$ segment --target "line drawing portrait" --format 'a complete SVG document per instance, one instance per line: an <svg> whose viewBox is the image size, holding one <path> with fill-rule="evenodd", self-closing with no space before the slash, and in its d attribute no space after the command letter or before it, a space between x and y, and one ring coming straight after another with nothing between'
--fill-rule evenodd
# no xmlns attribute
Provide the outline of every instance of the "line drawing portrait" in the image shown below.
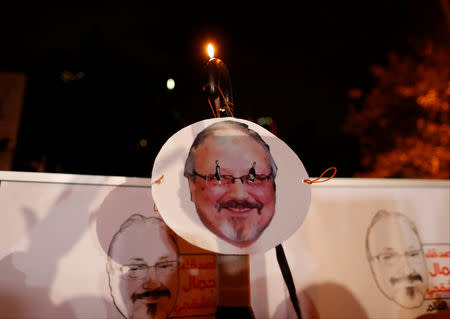
<svg viewBox="0 0 450 319"><path fill-rule="evenodd" d="M385 210L380 210L374 216L367 230L365 243L367 256L373 276L380 290L386 297L404 308L415 308L421 306L425 297L428 281L428 273L422 243L416 226L409 218L402 214L397 212L389 212Z"/></svg>
<svg viewBox="0 0 450 319"><path fill-rule="evenodd" d="M258 133L249 128L247 124L235 121L225 120L211 125L207 127L197 135L190 149L185 163L184 174L188 181L191 201L195 204L196 211L203 225L217 236L238 248L248 247L256 241L270 223L275 213L276 193L275 179L277 174L277 167L270 151L269 145L264 141Z"/></svg>
<svg viewBox="0 0 450 319"><path fill-rule="evenodd" d="M145 217L139 214L133 214L121 225L119 230L113 236L109 246L107 257L107 271L111 296L116 307L123 317L130 319L144 318L149 319L158 319L167 318L175 306L179 289L179 251L175 235L164 223L161 219L154 217Z"/></svg>

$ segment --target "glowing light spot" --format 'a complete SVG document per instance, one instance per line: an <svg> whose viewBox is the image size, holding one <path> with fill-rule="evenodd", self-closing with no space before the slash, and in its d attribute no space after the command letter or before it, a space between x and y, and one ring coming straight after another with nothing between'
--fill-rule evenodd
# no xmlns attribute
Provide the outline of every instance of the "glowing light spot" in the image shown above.
<svg viewBox="0 0 450 319"><path fill-rule="evenodd" d="M167 87L169 90L173 90L175 86L175 82L174 79L170 78L167 81Z"/></svg>
<svg viewBox="0 0 450 319"><path fill-rule="evenodd" d="M143 148L148 146L148 141L145 139L141 139L139 143L140 146L143 147Z"/></svg>
<svg viewBox="0 0 450 319"><path fill-rule="evenodd" d="M212 44L209 44L207 48L207 51L210 58L213 59L214 57L214 46L213 48Z"/></svg>

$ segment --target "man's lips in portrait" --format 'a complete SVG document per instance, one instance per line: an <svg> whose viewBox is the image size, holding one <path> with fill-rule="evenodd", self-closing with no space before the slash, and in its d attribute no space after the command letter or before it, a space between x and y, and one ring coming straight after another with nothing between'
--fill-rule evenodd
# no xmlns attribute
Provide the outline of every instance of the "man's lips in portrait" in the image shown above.
<svg viewBox="0 0 450 319"><path fill-rule="evenodd" d="M148 291L141 293L133 293L131 297L131 298L133 302L134 303L139 300L147 300L158 299L161 297L166 297L171 298L171 294L169 290L167 289L155 289L157 290Z"/></svg>
<svg viewBox="0 0 450 319"><path fill-rule="evenodd" d="M252 202L245 200L230 200L228 201L218 201L215 206L215 207L218 211L220 213L222 209L226 209L234 213L241 214L246 213L253 209L257 209L259 216L264 205L258 201Z"/></svg>
<svg viewBox="0 0 450 319"><path fill-rule="evenodd" d="M416 281L424 282L423 281L423 279L421 275L417 273L414 273L407 276L396 278L395 277L390 279L391 284L394 285L398 283L404 282L413 283Z"/></svg>

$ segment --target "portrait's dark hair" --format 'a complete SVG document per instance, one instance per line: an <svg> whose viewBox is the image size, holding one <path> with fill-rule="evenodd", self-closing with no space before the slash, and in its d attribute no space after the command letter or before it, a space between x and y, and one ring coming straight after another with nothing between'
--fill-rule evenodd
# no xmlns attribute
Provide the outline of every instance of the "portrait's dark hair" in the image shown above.
<svg viewBox="0 0 450 319"><path fill-rule="evenodd" d="M194 154L197 147L209 136L216 131L227 129L234 129L238 130L242 132L246 135L254 139L257 143L261 145L265 151L268 157L271 170L271 177L275 179L277 172L277 167L270 152L270 148L268 144L264 141L258 133L253 130L249 128L247 124L235 121L225 120L211 125L206 128L198 134L194 140L185 163L184 176L188 178L195 178L195 158Z"/></svg>
<svg viewBox="0 0 450 319"><path fill-rule="evenodd" d="M372 219L372 220L367 230L365 242L367 257L369 261L375 257L371 255L369 241L369 237L371 230L375 224L384 219L392 218L393 219L399 219L404 220L416 235L419 240L421 247L422 245L418 231L416 226L409 218L402 214L397 212L389 212L385 210L379 210L375 215Z"/></svg>
<svg viewBox="0 0 450 319"><path fill-rule="evenodd" d="M133 225L139 223L144 223L149 222L158 226L159 226L161 231L166 233L169 238L173 241L176 249L177 255L179 254L179 250L175 234L168 228L160 218L154 217L146 217L142 215L138 214L133 214L126 220L122 224L119 229L114 235L111 240L108 251L107 256L111 258L113 257L111 255L114 244L120 235L127 229Z"/></svg>

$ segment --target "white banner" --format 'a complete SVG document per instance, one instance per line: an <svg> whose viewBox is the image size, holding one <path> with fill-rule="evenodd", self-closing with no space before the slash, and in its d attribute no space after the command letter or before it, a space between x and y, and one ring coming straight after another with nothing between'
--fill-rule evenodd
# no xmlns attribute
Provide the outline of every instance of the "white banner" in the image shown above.
<svg viewBox="0 0 450 319"><path fill-rule="evenodd" d="M2 218L0 237L0 318L128 318L144 309L149 317L214 317L217 297L217 264L215 255L192 246L177 236L175 246L170 236L153 227L159 215L151 197L150 180L115 177L30 173L0 172L0 203ZM303 318L416 318L424 314L444 312L450 305L450 181L434 181L360 179L335 179L324 184L313 185L310 211L301 228L283 244L296 287ZM252 308L257 318L296 318L273 248L264 254L250 255L250 270ZM172 278L160 281L156 295L135 287L131 284L140 278L158 272L161 278ZM167 276L169 268L176 265L179 273ZM280 214L296 214L295 208ZM124 256L138 262L122 262Z"/></svg>
<svg viewBox="0 0 450 319"><path fill-rule="evenodd" d="M212 318L217 306L217 267L215 254L194 247L175 235L163 223L152 200L149 180L144 179L117 183L121 178L93 177L56 174L4 173L0 186L0 205L2 212L0 251L0 318L185 318Z"/></svg>
<svg viewBox="0 0 450 319"><path fill-rule="evenodd" d="M389 180L375 179L335 179L330 182L313 186L311 208L303 225L290 239L283 244L294 280L303 318L378 318L416 318L424 314L447 311L450 306L450 181ZM292 305L277 262L274 250L267 253L251 256L252 305L257 318L296 318ZM293 209L289 214L296 214Z"/></svg>

